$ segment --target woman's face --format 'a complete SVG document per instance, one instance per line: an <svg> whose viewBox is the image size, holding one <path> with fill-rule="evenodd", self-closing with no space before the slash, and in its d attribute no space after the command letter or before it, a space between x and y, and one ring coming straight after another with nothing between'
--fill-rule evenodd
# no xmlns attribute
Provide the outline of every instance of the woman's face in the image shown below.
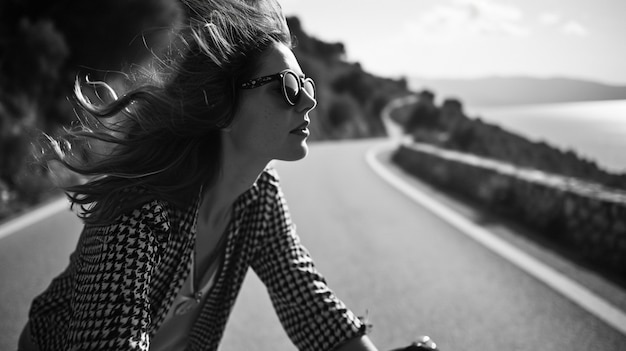
<svg viewBox="0 0 626 351"><path fill-rule="evenodd" d="M229 128L224 131L224 141L237 152L263 162L268 162L274 159L289 161L298 160L306 156L308 149L306 142L309 132L307 127L310 121L308 114L316 105L316 100L303 91L294 107L290 105L285 101L282 93L280 80L274 80L266 84L253 89L241 89L240 105ZM305 77L292 51L283 44L277 43L267 49L260 60L260 68L254 78L276 74L286 69L290 69L300 76Z"/></svg>

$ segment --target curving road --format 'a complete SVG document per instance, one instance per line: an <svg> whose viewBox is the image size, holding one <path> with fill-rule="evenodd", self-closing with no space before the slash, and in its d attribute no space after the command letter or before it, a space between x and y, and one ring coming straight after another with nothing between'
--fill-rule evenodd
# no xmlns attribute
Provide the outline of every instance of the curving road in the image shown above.
<svg viewBox="0 0 626 351"><path fill-rule="evenodd" d="M416 335L427 334L434 338L442 350L626 350L626 337L526 273L480 245L391 187L368 167L363 154L383 140L368 140L334 143L315 143L308 158L299 162L277 164L288 201L300 235L334 290L356 314L367 315L374 327L370 335L381 351L406 344ZM29 302L67 262L67 255L72 249L81 226L70 211L64 211L0 239L0 350L13 350L21 327L25 321ZM221 350L294 350L275 316L263 287L254 274L249 274L228 326Z"/></svg>

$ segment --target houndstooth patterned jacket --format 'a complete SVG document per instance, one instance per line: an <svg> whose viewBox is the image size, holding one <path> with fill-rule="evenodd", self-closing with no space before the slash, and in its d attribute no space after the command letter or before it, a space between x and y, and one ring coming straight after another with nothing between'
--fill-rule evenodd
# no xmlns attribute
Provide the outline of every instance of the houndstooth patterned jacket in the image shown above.
<svg viewBox="0 0 626 351"><path fill-rule="evenodd" d="M183 211L172 208L165 202L155 200L119 218L115 224L104 226L85 226L75 251L71 256L69 265L32 304L30 314L31 335L41 350L148 350L151 336L157 331L189 273L195 242L195 228L200 198ZM365 333L365 326L329 289L295 232L275 170L265 170L250 190L239 197L235 204L233 222L229 227L224 262L215 283L190 334L187 350L216 350L222 336L227 320L247 271L250 266L266 286L278 316L285 330L299 350L331 350L347 340Z"/></svg>

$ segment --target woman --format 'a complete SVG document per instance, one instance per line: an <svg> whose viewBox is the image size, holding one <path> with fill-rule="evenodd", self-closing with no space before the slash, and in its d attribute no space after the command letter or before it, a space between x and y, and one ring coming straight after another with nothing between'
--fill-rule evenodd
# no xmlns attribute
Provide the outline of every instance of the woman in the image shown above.
<svg viewBox="0 0 626 351"><path fill-rule="evenodd" d="M93 105L77 85L76 96L85 116L82 128L67 134L62 141L52 141L57 159L70 169L94 178L85 184L66 188L73 204L82 207L85 226L68 266L32 304L28 323L20 339L20 350L216 350L232 307L249 266L266 285L276 311L288 335L300 350L376 350L365 334L365 325L331 292L296 235L275 171L266 167L272 159L295 161L307 156L308 114L316 105L314 82L303 74L292 51L290 34L278 4L273 0L184 0L188 25L181 29L177 48L172 44L169 60L161 60L163 69L110 103ZM97 139L114 146L108 157L84 146ZM106 118L115 116L115 122L107 122Z"/></svg>

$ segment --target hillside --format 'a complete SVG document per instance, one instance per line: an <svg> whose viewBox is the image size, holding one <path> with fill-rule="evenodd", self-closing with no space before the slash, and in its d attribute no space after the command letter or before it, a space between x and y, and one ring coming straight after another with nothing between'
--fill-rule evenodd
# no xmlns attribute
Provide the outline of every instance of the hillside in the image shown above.
<svg viewBox="0 0 626 351"><path fill-rule="evenodd" d="M402 79L398 80L375 76L363 70L358 62L346 62L345 57L345 47L343 43L327 43L308 35L302 28L300 21L297 17L289 17L287 21L291 31L297 40L294 52L304 72L309 76L313 78L316 84L318 105L315 110L311 112L312 123L310 128L312 132L310 140L331 140L351 138L361 138L386 135L380 116L380 111L392 98L409 93L406 82Z"/></svg>
<svg viewBox="0 0 626 351"><path fill-rule="evenodd" d="M460 151L506 162L521 167L535 169L550 173L592 181L613 188L626 190L626 174L616 174L603 170L594 162L583 158L571 151L564 151L544 142L534 142L493 124L487 123L479 119L468 118L463 109L463 103L457 99L447 99L439 105L435 101L435 93L425 90L420 93L417 103L396 111L392 118L403 126L405 132L413 137L415 141L428 143L448 149Z"/></svg>
<svg viewBox="0 0 626 351"><path fill-rule="evenodd" d="M618 86L583 80L564 78L552 78L510 77L491 77L478 79L426 79L414 78L409 81L409 85L413 90L420 91L426 89L434 91L445 98L459 98L468 106L519 105L603 100L626 99L626 86Z"/></svg>

